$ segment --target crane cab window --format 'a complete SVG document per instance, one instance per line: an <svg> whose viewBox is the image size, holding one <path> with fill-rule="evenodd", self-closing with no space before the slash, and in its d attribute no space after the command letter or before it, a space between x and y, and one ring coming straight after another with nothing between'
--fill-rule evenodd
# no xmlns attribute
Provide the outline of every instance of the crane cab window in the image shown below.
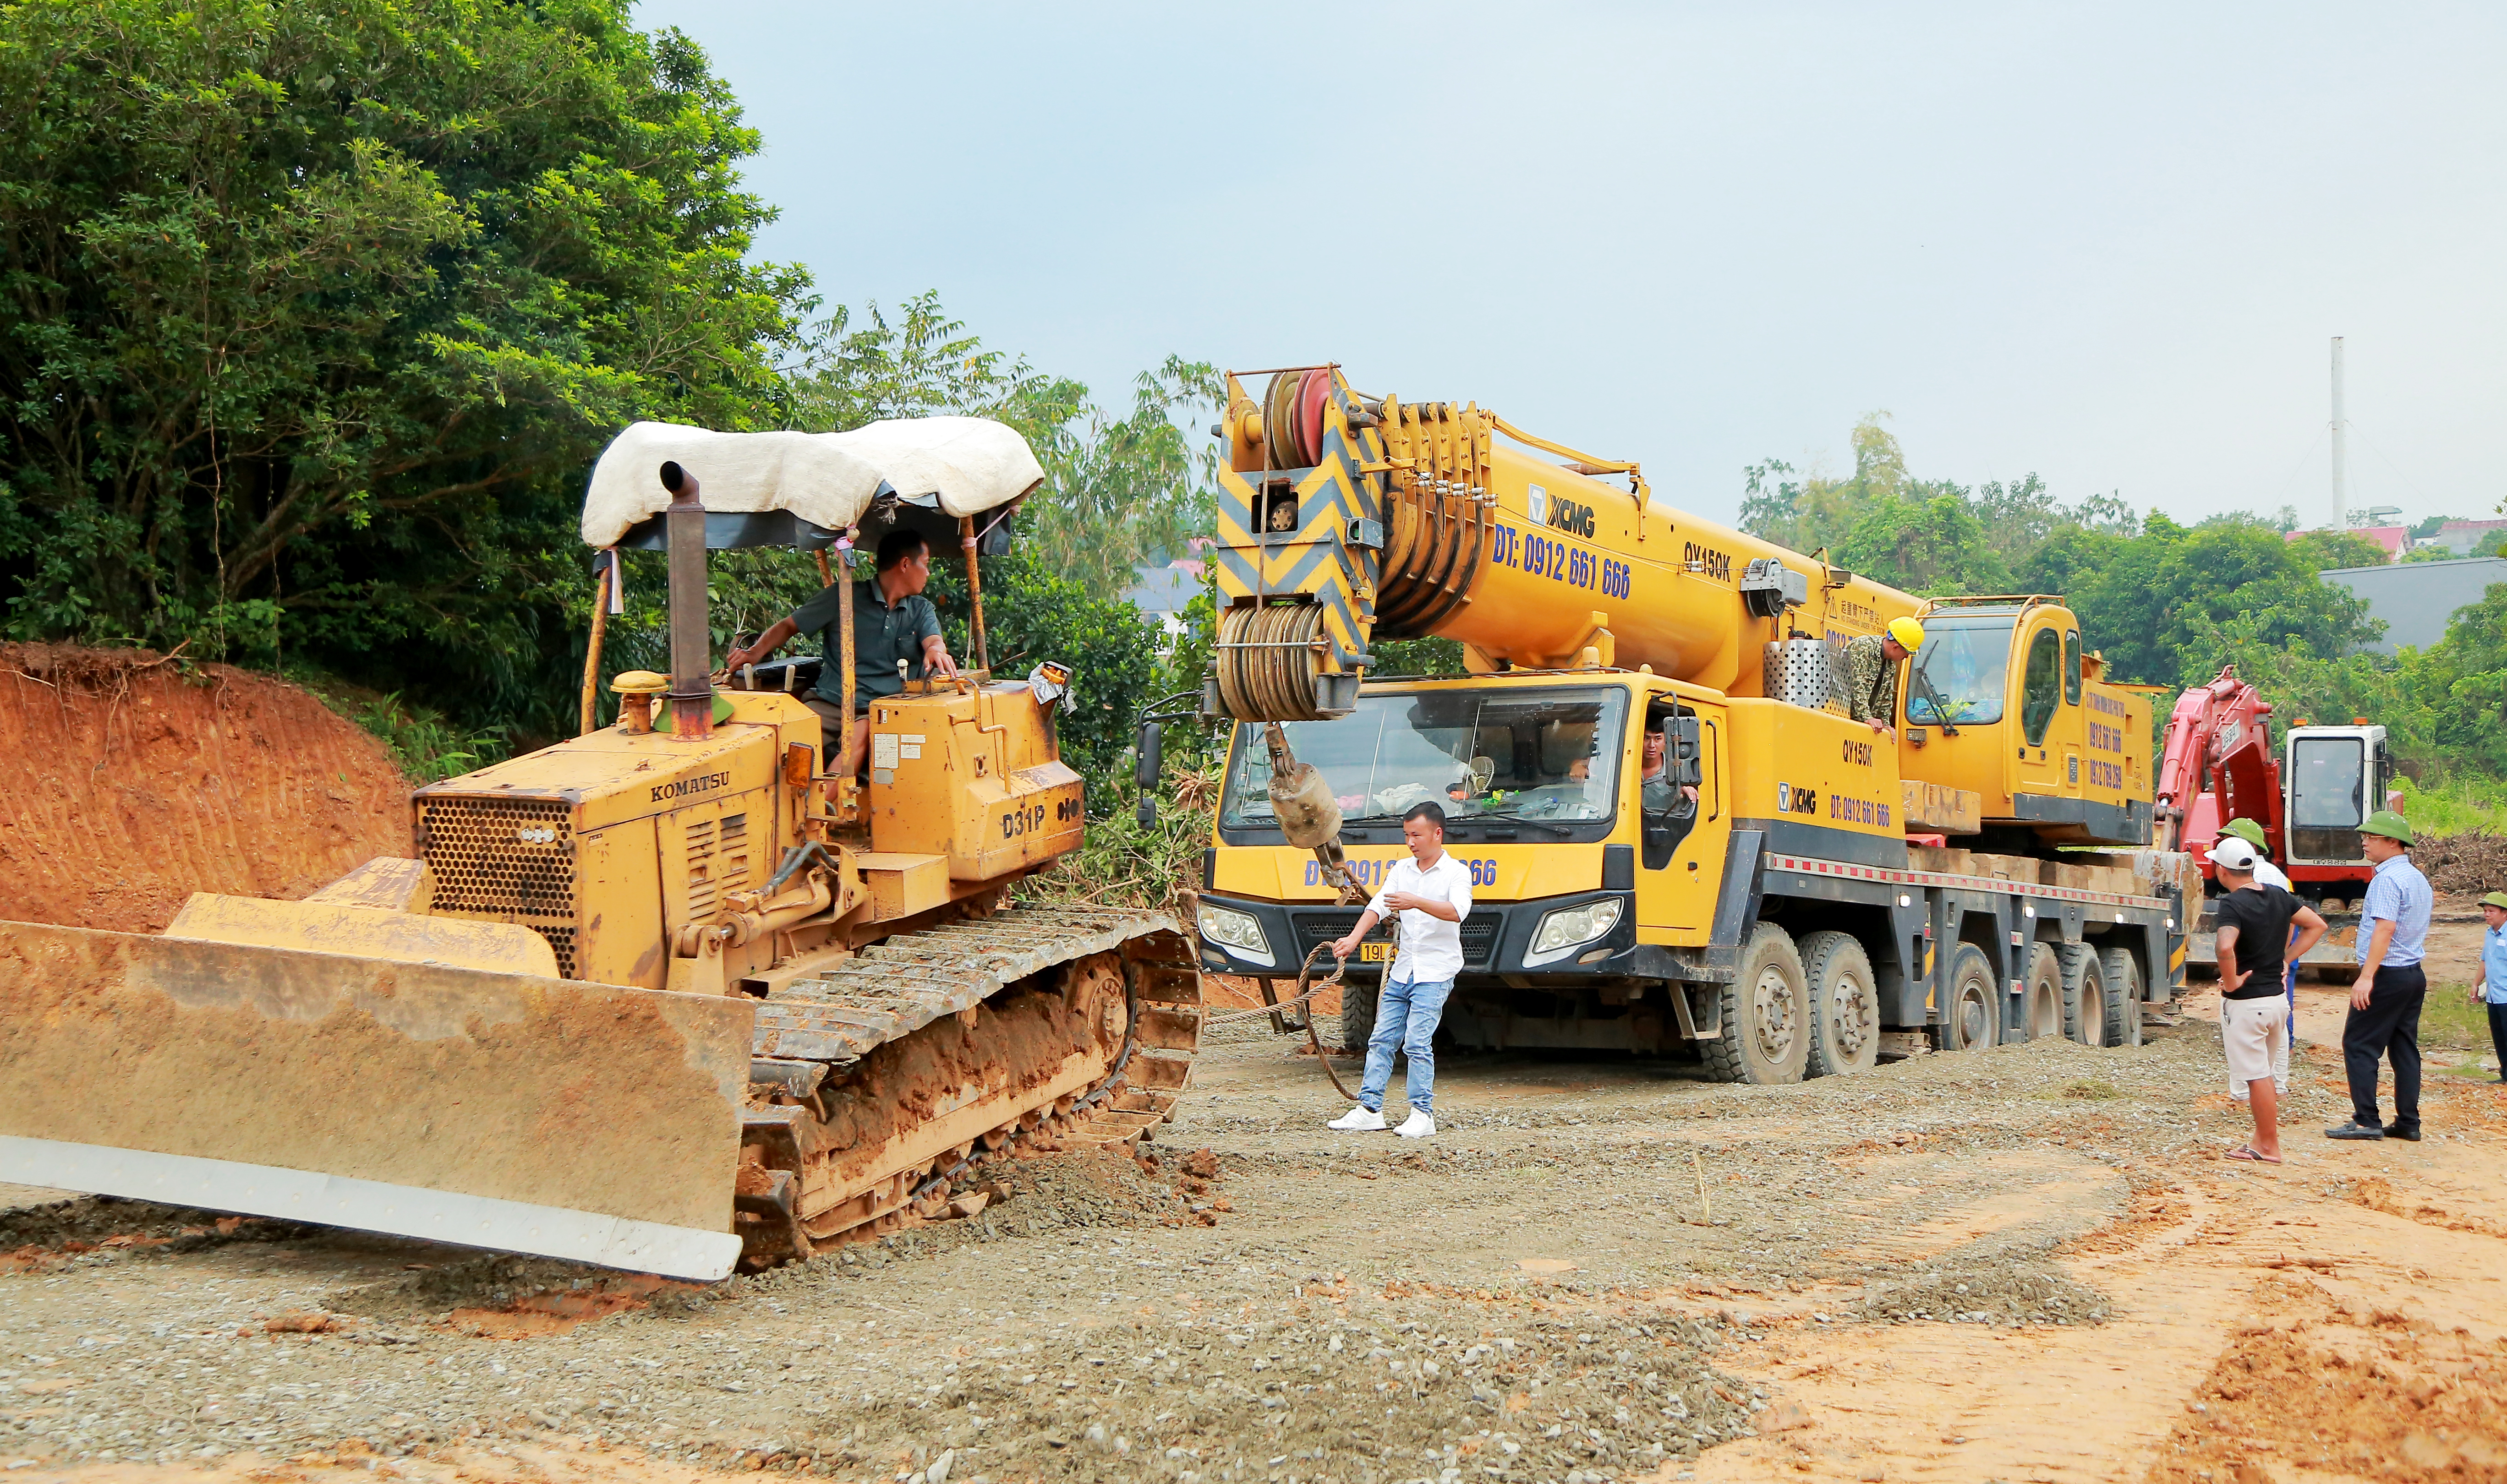
<svg viewBox="0 0 2507 1484"><path fill-rule="evenodd" d="M2083 668L2080 635L2078 630L2066 630L2063 634L2064 701L2066 705L2077 706L2081 704L2083 688Z"/></svg>
<svg viewBox="0 0 2507 1484"><path fill-rule="evenodd" d="M2061 639L2054 627L2038 629L2029 645L2023 681L2022 723L2027 745L2042 747L2061 696Z"/></svg>
<svg viewBox="0 0 2507 1484"><path fill-rule="evenodd" d="M1640 756L1652 760L1655 746L1661 747L1660 768L1640 779L1639 794L1642 811L1643 862L1650 871L1666 868L1678 847L1697 825L1705 781L1703 732L1698 716L1676 704L1650 707L1646 719L1646 747Z"/></svg>
<svg viewBox="0 0 2507 1484"><path fill-rule="evenodd" d="M1992 724L2004 717L2006 681L2014 617L2007 614L1938 615L1925 620L1926 640L1909 662L1908 683L1903 687L1905 719L1912 725Z"/></svg>

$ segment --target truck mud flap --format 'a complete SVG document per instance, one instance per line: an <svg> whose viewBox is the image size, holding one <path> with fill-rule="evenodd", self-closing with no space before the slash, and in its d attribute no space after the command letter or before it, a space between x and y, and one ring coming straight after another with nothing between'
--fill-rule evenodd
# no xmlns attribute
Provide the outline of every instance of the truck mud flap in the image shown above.
<svg viewBox="0 0 2507 1484"><path fill-rule="evenodd" d="M755 1013L749 1001L289 949L16 923L0 924L0 1179L352 1228L704 1280L727 1276L741 1249L731 1214Z"/></svg>

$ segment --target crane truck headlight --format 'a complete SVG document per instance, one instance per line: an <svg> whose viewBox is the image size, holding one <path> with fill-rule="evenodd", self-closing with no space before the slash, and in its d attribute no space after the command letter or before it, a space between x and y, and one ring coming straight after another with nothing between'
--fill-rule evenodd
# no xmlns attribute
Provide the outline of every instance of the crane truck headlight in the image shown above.
<svg viewBox="0 0 2507 1484"><path fill-rule="evenodd" d="M1552 911L1543 917L1523 962L1528 968L1564 957L1569 951L1611 932L1621 917L1622 899L1615 897Z"/></svg>
<svg viewBox="0 0 2507 1484"><path fill-rule="evenodd" d="M1253 915L1214 904L1206 899L1199 903L1197 920L1201 937L1250 961L1268 967L1275 962L1258 921Z"/></svg>

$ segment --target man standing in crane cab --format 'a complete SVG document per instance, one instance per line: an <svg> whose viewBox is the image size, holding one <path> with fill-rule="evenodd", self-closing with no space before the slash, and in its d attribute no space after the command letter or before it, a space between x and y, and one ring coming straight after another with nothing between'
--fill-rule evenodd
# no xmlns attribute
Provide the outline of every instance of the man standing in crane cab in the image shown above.
<svg viewBox="0 0 2507 1484"><path fill-rule="evenodd" d="M1875 734L1885 734L1895 742L1898 669L1924 641L1924 629L1914 618L1903 616L1890 621L1883 633L1859 635L1843 645L1842 668L1850 717L1868 724Z"/></svg>
<svg viewBox="0 0 2507 1484"><path fill-rule="evenodd" d="M936 671L954 678L958 672L945 645L934 605L923 595L930 574L926 540L916 530L899 527L883 536L876 550L876 571L872 578L854 585L855 660L855 716L865 713L872 699L901 693L909 669L914 679ZM819 633L824 656L815 693L804 700L822 722L822 757L831 752L844 729L839 585L830 585L744 649L733 649L725 662L734 670L769 658L799 632ZM867 745L868 728L856 727L841 772L858 774Z"/></svg>
<svg viewBox="0 0 2507 1484"><path fill-rule="evenodd" d="M2376 867L2361 910L2362 934L2358 943L2359 964L2344 1033L2345 1064L2355 1112L2350 1123L2326 1131L2329 1137L2347 1140L2421 1139L2418 1102L2420 1064L2416 1036L2427 987L2421 963L2433 904L2430 884L2407 856L2414 835L2404 816L2388 809L2374 812L2359 829L2362 851ZM2380 1123L2377 1107L2379 1064L2389 1057L2394 1070L2396 1113L2391 1124Z"/></svg>
<svg viewBox="0 0 2507 1484"><path fill-rule="evenodd" d="M1398 956L1387 971L1368 1046L1360 1105L1327 1125L1337 1132L1380 1131L1388 1127L1381 1111L1397 1046L1409 1062L1405 1088L1411 1112L1396 1132L1410 1139L1433 1136L1434 1035L1464 961L1459 925L1472 910L1471 869L1443 850L1444 813L1435 803L1421 801L1402 814L1403 835L1411 859L1398 862L1386 874L1385 884L1349 934L1329 945L1336 959L1344 961L1378 922L1399 915Z"/></svg>
<svg viewBox="0 0 2507 1484"><path fill-rule="evenodd" d="M1693 812L1699 794L1694 786L1673 783L1669 766L1667 740L1659 717L1651 722L1643 738L1643 764L1640 794L1642 807L1647 813L1685 814Z"/></svg>

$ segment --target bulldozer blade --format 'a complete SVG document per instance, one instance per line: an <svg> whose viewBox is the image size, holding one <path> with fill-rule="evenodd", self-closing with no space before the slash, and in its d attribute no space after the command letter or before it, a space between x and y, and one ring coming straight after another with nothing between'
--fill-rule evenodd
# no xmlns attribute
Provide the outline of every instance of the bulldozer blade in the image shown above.
<svg viewBox="0 0 2507 1484"><path fill-rule="evenodd" d="M732 1209L755 1012L745 998L677 994L360 956L21 923L0 923L0 1180L328 1224L708 1281L727 1276L741 1249Z"/></svg>

